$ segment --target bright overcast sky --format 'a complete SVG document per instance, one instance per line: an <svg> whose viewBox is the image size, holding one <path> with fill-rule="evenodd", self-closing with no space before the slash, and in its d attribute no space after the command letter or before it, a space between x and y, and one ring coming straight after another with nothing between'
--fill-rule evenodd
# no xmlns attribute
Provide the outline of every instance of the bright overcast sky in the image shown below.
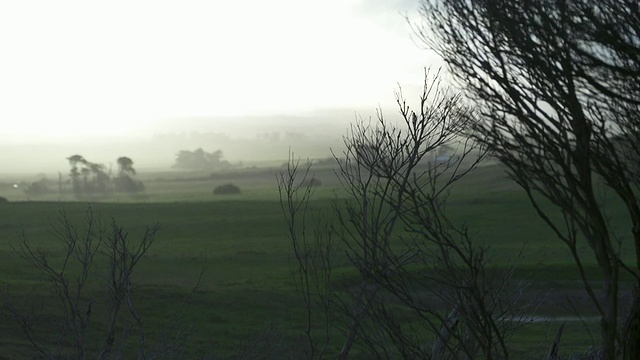
<svg viewBox="0 0 640 360"><path fill-rule="evenodd" d="M413 43L410 29L402 17L403 12L417 10L420 1L384 0L196 1L0 1L0 117L2 138L20 138L32 134L38 138L124 133L148 128L163 119L198 116L293 114L327 108L373 108L391 102L397 85L412 86L421 84L424 66L429 66L429 53Z"/></svg>

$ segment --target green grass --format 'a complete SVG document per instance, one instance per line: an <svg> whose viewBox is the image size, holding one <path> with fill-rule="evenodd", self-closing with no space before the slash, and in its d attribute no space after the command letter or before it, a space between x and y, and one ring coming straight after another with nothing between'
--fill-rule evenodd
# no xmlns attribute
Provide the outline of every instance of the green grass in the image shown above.
<svg viewBox="0 0 640 360"><path fill-rule="evenodd" d="M291 251L279 202L274 169L249 169L244 171L214 174L171 172L139 175L146 185L145 194L135 197L122 194L107 198L77 199L69 194L52 194L36 202L8 187L8 179L0 188L0 195L12 201L0 206L0 285L16 303L42 302L52 307L57 303L46 291L37 274L19 258L10 246L18 241L17 233L22 232L34 246L50 251L54 258L61 255L51 229L62 209L79 224L89 203L94 213L107 223L112 218L128 230L132 239L141 236L146 225L162 224L156 241L137 269L135 279L139 287L137 300L148 330L150 344L174 316L190 328L188 358L215 354L221 357L233 357L249 337L272 325L284 334L285 340L295 345L304 322L303 310L290 273L289 262ZM451 195L447 210L456 223L467 225L477 242L490 248L491 262L500 268L513 261L521 263L516 275L531 282L534 288L545 290L557 288L579 289L576 272L568 253L534 212L521 191L496 166L486 166L463 180ZM554 325L535 324L513 339L514 352L524 355L538 347L544 353L555 334ZM27 358L33 355L15 324L5 318L0 323L0 345L6 358ZM319 187L313 205L316 209L328 209L332 198L341 194L329 168L322 168L316 173L323 185ZM585 348L586 336L573 324L565 333L572 350ZM215 186L230 182L238 185L242 191L240 195L215 196L211 193ZM101 313L100 284L94 283L90 295L96 299L95 312ZM342 257L337 275L347 278L355 275ZM206 271L201 283L187 305L181 306L195 284L202 269ZM627 222L625 218L613 218L614 223L623 228ZM594 262L588 259L589 271L596 273ZM335 353L340 344L339 337L331 346ZM105 320L96 317L96 329ZM94 331L97 340L101 330Z"/></svg>

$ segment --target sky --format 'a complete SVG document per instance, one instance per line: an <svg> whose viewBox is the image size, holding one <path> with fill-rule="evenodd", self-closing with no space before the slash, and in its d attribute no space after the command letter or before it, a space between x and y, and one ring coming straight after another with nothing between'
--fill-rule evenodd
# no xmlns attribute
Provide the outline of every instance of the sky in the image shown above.
<svg viewBox="0 0 640 360"><path fill-rule="evenodd" d="M312 112L316 115L324 109L373 109L392 105L398 85L410 89L421 85L425 67L435 62L431 54L413 40L410 27L403 16L416 13L420 1L387 0L175 1L66 1L0 0L0 141L6 143L71 141L94 136L127 138L162 130L162 125L183 118L296 115Z"/></svg>

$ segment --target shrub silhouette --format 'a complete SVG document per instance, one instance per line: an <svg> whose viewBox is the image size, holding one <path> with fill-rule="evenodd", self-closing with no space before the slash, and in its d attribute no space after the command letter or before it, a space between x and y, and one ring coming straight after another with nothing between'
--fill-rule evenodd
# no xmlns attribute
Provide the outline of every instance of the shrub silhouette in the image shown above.
<svg viewBox="0 0 640 360"><path fill-rule="evenodd" d="M5 203L9 202L7 198L3 197L0 197L0 203Z"/></svg>
<svg viewBox="0 0 640 360"><path fill-rule="evenodd" d="M241 191L239 187L233 184L229 183L230 184L226 184L218 186L213 190L213 194L216 195L220 195L237 194L241 193Z"/></svg>

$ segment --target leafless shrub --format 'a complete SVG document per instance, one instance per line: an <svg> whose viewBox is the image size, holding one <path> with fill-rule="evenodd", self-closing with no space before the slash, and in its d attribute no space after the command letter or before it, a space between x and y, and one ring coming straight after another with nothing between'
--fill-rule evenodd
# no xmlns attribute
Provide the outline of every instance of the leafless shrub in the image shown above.
<svg viewBox="0 0 640 360"><path fill-rule="evenodd" d="M463 105L460 97L442 90L438 73L431 80L427 72L419 109L413 112L399 92L397 98L401 117L400 126L391 125L379 111L375 124L358 121L344 139L346 151L335 158L339 167L336 174L349 199L334 202L330 231L339 241L352 265L357 269L359 277L345 292L329 288L331 309L344 315L325 318L335 320L330 324L344 333L344 341L338 359L347 359L355 346L377 358L451 358L465 357L508 358L506 340L519 324L516 292L510 283L513 268L493 269L487 265L486 249L474 245L466 228L452 223L445 212L446 198L452 185L476 166L485 154L477 143L464 137L465 132L475 120L472 109ZM318 262L309 257L331 258L329 251L319 255L308 252L307 237L300 237L296 231L297 216L304 218L313 192L310 187L302 188L288 185L296 182L298 164L291 161L290 171L280 177L281 198L299 268L303 269L300 284L308 299L319 294L311 290L309 274ZM436 154L440 147L455 149L455 156L448 157L446 161L430 161L429 154ZM424 339L427 334L435 335L435 342ZM304 300L310 313L312 300ZM310 172L307 166L303 178Z"/></svg>
<svg viewBox="0 0 640 360"><path fill-rule="evenodd" d="M306 358L322 358L328 347L333 305L332 270L337 248L330 226L324 217L310 209L310 203L315 187L316 182L310 172L311 162L304 168L300 168L300 164L291 153L286 171L277 174L277 178L282 210L285 217L292 246L294 259L291 263L291 269L306 310L304 335L306 340ZM311 333L318 312L324 335L320 340ZM316 220L309 226L310 218Z"/></svg>
<svg viewBox="0 0 640 360"><path fill-rule="evenodd" d="M131 356L127 347L134 343L136 358L165 358L171 354L176 355L181 353L180 338L184 336L186 330L173 319L161 335L162 346L152 346L146 337L144 317L136 305L136 287L133 281L133 275L141 260L153 244L160 225L149 226L136 241L114 220L105 228L89 207L78 227L65 211L60 211L59 222L53 227L53 234L62 252L62 259L32 245L23 231L13 249L29 266L38 271L46 289L45 296L30 304L19 304L12 300L9 291L5 291L6 300L4 308L10 319L16 322L35 351L45 358L50 359L73 357L80 359L94 357L98 359L111 359ZM104 287L104 294L97 296L99 287ZM94 320L98 309L100 320Z"/></svg>

